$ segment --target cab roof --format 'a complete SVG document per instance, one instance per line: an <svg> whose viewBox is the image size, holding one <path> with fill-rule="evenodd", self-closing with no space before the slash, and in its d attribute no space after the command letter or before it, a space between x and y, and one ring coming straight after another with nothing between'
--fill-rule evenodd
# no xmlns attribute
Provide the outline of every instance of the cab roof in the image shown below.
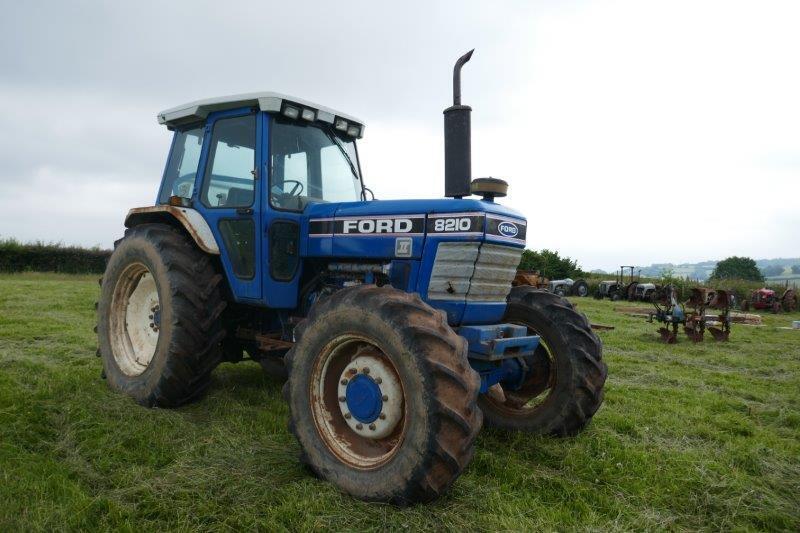
<svg viewBox="0 0 800 533"><path fill-rule="evenodd" d="M359 138L363 136L364 122L350 115L295 97L273 92L258 92L218 97L194 101L161 111L157 117L160 124L166 125L169 130L180 126L204 120L213 112L251 106L258 107L261 111L281 113L287 105L302 109L312 109L315 113L315 120L333 124L337 117L345 120L350 124L355 124L359 126Z"/></svg>

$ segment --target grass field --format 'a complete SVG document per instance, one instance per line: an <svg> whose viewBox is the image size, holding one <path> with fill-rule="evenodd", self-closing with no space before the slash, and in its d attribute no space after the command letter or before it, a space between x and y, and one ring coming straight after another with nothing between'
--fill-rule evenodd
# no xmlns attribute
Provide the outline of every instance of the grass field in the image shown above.
<svg viewBox="0 0 800 533"><path fill-rule="evenodd" d="M98 293L96 278L31 274L0 276L0 531L100 529L150 530L239 529L393 529L628 530L693 529L800 530L800 331L777 330L799 316L765 315L765 327L734 326L730 344L691 344L684 336L676 347L658 344L655 324L613 312L613 303L582 299L577 304L595 322L614 324L617 330L601 333L609 370L605 402L585 433L573 439L536 438L484 429L479 439L475 459L447 496L433 504L404 509L357 502L311 476L297 461L298 447L286 430L287 410L280 397L280 383L265 378L255 363L225 364L216 370L209 394L198 403L176 410L147 410L109 391L100 376L100 363L95 354L93 303Z"/></svg>

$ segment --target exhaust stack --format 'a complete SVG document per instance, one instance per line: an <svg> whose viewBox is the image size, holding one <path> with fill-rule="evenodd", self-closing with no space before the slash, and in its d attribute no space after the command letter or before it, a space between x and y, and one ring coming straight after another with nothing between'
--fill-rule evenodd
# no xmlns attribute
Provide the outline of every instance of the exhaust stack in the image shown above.
<svg viewBox="0 0 800 533"><path fill-rule="evenodd" d="M471 107L461 104L461 69L465 63L469 61L474 51L474 48L462 56L456 61L453 72L453 105L444 110L445 175L445 197L460 198L471 195Z"/></svg>

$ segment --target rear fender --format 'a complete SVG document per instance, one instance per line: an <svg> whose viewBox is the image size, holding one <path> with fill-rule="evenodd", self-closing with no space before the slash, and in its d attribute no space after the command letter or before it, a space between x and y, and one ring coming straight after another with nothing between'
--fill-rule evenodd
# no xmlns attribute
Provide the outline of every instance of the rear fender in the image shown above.
<svg viewBox="0 0 800 533"><path fill-rule="evenodd" d="M178 223L194 241L200 249L209 254L219 255L220 251L218 245L208 224L199 212L190 208L165 205L134 208L129 211L125 220L125 226L129 228L145 223L165 223L173 225Z"/></svg>

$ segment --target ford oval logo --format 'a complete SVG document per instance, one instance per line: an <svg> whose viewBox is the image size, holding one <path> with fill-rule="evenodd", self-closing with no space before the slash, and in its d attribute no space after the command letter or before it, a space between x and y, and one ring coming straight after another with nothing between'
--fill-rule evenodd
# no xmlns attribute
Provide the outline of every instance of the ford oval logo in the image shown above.
<svg viewBox="0 0 800 533"><path fill-rule="evenodd" d="M501 235L507 237L515 237L519 234L519 230L515 223L507 222L503 222L498 225L498 230Z"/></svg>

